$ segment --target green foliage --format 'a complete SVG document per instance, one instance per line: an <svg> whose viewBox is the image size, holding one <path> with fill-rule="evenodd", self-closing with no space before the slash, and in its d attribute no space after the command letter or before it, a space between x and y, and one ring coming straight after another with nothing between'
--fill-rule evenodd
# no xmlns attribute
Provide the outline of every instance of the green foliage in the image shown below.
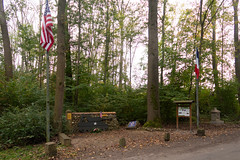
<svg viewBox="0 0 240 160"><path fill-rule="evenodd" d="M155 120L153 121L147 121L143 126L143 127L156 128L162 128L162 124L161 124L160 120Z"/></svg>
<svg viewBox="0 0 240 160"><path fill-rule="evenodd" d="M33 105L22 109L20 109L16 107L11 109L12 110L7 110L3 112L1 117L0 118L0 143L1 147L8 147L14 145L21 145L32 144L36 143L41 142L45 139L45 113L41 110L43 110L43 108L35 105Z"/></svg>
<svg viewBox="0 0 240 160"><path fill-rule="evenodd" d="M167 85L169 86L164 86L159 90L160 98L160 107L161 119L164 124L173 123L175 123L176 119L176 104L172 103L176 100L187 100L187 92L179 87L171 85Z"/></svg>
<svg viewBox="0 0 240 160"><path fill-rule="evenodd" d="M17 159L25 160L29 160L44 159L45 157L44 145L37 145L35 146L30 146L18 147L14 147L10 149L0 151L0 159L3 160L19 160Z"/></svg>
<svg viewBox="0 0 240 160"><path fill-rule="evenodd" d="M87 111L114 111L117 113L117 117L120 124L123 125L127 124L130 121L137 120L141 123L143 124L146 120L147 115L146 92L146 88L142 88L134 90L132 89L128 89L124 91L119 90L119 88L113 85L109 84L103 85L105 84L97 84L90 86L82 84L78 86L81 87L80 92L80 101L81 103L77 106L72 107L73 112L74 111L80 112ZM71 108L68 107L68 109L71 109Z"/></svg>
<svg viewBox="0 0 240 160"><path fill-rule="evenodd" d="M237 96L237 84L233 82L226 82L223 87L219 88L219 93L215 95L210 97L210 103L211 109L215 107L219 110L221 111L221 117L226 120L235 120L238 118L239 118L240 111L240 107L238 103Z"/></svg>
<svg viewBox="0 0 240 160"><path fill-rule="evenodd" d="M238 118L239 118L240 109L237 98L237 84L233 82L229 81L231 82L225 82L222 87L219 88L218 92L214 92L209 89L205 88L201 88L199 91L199 103L200 115L202 118L209 117L210 117L211 111L214 107L221 111L221 119L223 119L229 121L235 120ZM195 110L193 107L193 111Z"/></svg>
<svg viewBox="0 0 240 160"><path fill-rule="evenodd" d="M41 105L45 104L45 99L43 90L39 89L38 84L34 76L26 74L23 76L19 76L18 78L16 74L16 78L8 82L7 83L4 79L0 79L5 83L0 83L0 106L4 109L9 109L12 107L16 107L23 108L33 104L37 104ZM2 109L0 113L1 114Z"/></svg>
<svg viewBox="0 0 240 160"><path fill-rule="evenodd" d="M199 91L199 108L200 114L210 115L211 107L210 102L209 104L209 100L211 96L211 94L213 94L210 89L201 88Z"/></svg>

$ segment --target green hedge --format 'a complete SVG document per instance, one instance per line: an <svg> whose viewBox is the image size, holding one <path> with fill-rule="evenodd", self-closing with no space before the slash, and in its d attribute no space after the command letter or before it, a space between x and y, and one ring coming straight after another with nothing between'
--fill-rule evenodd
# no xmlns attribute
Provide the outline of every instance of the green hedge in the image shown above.
<svg viewBox="0 0 240 160"><path fill-rule="evenodd" d="M5 110L0 118L0 148L13 146L14 145L20 145L33 144L44 141L45 139L45 114L40 107L33 105L26 108L21 109L17 108L13 108L12 110Z"/></svg>

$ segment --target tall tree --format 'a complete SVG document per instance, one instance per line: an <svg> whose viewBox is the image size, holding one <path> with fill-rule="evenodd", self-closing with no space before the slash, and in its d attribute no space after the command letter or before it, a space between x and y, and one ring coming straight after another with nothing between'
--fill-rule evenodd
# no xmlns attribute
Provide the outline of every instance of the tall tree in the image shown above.
<svg viewBox="0 0 240 160"><path fill-rule="evenodd" d="M109 0L105 0L106 6L107 7L106 14L106 26L105 41L105 52L104 67L104 80L103 78L104 83L105 85L107 80L108 81L109 74L108 70L109 62L109 52L110 36L110 31L109 16Z"/></svg>
<svg viewBox="0 0 240 160"><path fill-rule="evenodd" d="M82 1L80 0L78 0L78 14L77 12L78 21L77 26L78 24L78 32L77 47L77 55L76 62L77 60L76 65L76 86L78 86L80 82L80 75L79 77L80 71L79 73L80 65L80 61L81 45L82 47L81 40L82 42L81 37L82 29L81 31L82 21L82 13L81 15L82 3L81 5ZM75 91L74 102L75 105L78 105L78 100L79 90L78 87Z"/></svg>
<svg viewBox="0 0 240 160"><path fill-rule="evenodd" d="M57 132L61 132L62 128L62 117L64 98L64 87L65 67L65 53L66 49L65 42L65 14L66 0L59 0L58 5L58 11L57 22L58 20L57 29L57 55L58 53L57 60L57 64L56 83L55 101L54 110L54 128L55 128Z"/></svg>
<svg viewBox="0 0 240 160"><path fill-rule="evenodd" d="M0 21L1 29L3 40L4 56L4 61L5 73L5 77L8 82L13 76L13 72L12 59L12 55L10 46L10 42L9 37L7 25L6 18L4 10L4 7L3 0L0 0Z"/></svg>
<svg viewBox="0 0 240 160"><path fill-rule="evenodd" d="M38 70L39 74L38 72L39 80L39 85L41 89L42 87L42 79L43 81L42 74L42 67L43 57L42 48L39 44L38 53L39 51L38 64ZM40 24L39 22L39 33L41 33L42 14L42 0L39 0L39 8L40 6L39 10L40 8L39 20Z"/></svg>
<svg viewBox="0 0 240 160"><path fill-rule="evenodd" d="M121 43L120 58L120 62L119 77L119 87L121 90L122 86L123 72L123 50L124 46L123 48L124 42L124 27L123 29L124 25L124 15L123 11L124 12L123 10L124 0L122 0L120 10L119 8L120 14L119 12L120 16L119 23L120 27L120 31Z"/></svg>
<svg viewBox="0 0 240 160"><path fill-rule="evenodd" d="M157 19L157 12L158 0L150 0L148 1L149 5L148 24L148 77L147 96L147 106L148 110L147 111L148 115L147 116L147 120L150 121L160 117L159 97L159 89L158 60L158 38Z"/></svg>
<svg viewBox="0 0 240 160"><path fill-rule="evenodd" d="M164 66L165 50L165 45L164 47L165 43L165 22L166 6L167 0L164 0L163 3L163 8L162 23L162 53L161 68L161 73L160 78L161 86L163 86L163 70Z"/></svg>
<svg viewBox="0 0 240 160"><path fill-rule="evenodd" d="M218 93L219 84L218 81L218 72L217 65L218 65L216 53L216 0L214 0L213 5L211 10L212 24L212 60L213 76L214 80L215 88L216 93Z"/></svg>
<svg viewBox="0 0 240 160"><path fill-rule="evenodd" d="M65 24L66 25L65 28L65 37L66 35L65 39L66 53L66 68L65 72L66 76L66 93L65 98L66 96L66 101L71 103L73 99L72 87L73 83L72 66L71 58L71 54L70 39L71 39L69 31L70 29L69 24L71 21L71 16L66 15L66 20L67 20ZM70 4L70 0L68 0L67 4ZM69 7L65 7L67 8L68 11L69 9Z"/></svg>
<svg viewBox="0 0 240 160"><path fill-rule="evenodd" d="M232 0L233 4L234 12L234 39L235 55L235 70L236 76L238 83L238 100L240 104L240 84L239 86L240 82L240 47L238 35L238 22L239 24L238 17L238 8L239 0Z"/></svg>

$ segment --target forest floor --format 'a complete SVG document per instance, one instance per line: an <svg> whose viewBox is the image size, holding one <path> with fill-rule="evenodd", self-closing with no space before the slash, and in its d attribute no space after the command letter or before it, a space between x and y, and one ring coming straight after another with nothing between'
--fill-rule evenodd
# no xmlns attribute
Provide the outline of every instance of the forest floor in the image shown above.
<svg viewBox="0 0 240 160"><path fill-rule="evenodd" d="M208 124L202 124L201 127L205 129L206 136L200 137L196 135L197 131L196 127L190 131L188 126L182 126L177 130L175 126L166 126L162 129L157 130L153 129L145 130L147 129L140 128L133 130L128 130L124 128L120 128L119 130L108 131L104 131L99 133L82 133L71 135L72 143L72 147L58 147L58 156L53 159L117 159L124 159L135 155L139 155L145 152L151 152L157 149L159 151L171 152L171 149L184 148L195 148L195 149L203 147L205 145L213 145L225 141L230 140L234 140L235 137L240 135L240 124L226 124L219 126L212 125ZM122 137L126 139L126 146L123 148L119 147L119 141ZM164 140L164 135L166 132L170 133L170 141L166 142Z"/></svg>
<svg viewBox="0 0 240 160"><path fill-rule="evenodd" d="M44 144L32 145L21 147L14 147L0 152L0 159L7 160L11 159L14 160L28 160L37 159L44 160L48 159L61 160L69 159L84 160L98 159L102 160L121 159L133 159L137 156L144 160L147 155L163 155L180 154L188 151L195 151L203 148L207 146L215 146L229 141L235 141L236 137L240 137L240 124L229 124L229 123L219 126L209 125L211 124L201 124L201 128L205 129L206 136L200 137L196 135L197 131L196 126L193 127L192 131L189 130L189 125L180 124L178 131L175 125L169 126L165 126L161 129L147 129L140 128L133 130L128 130L123 127L117 130L105 131L98 133L81 133L69 135L72 140L72 144L69 148L62 145L56 140L58 144L57 149L58 153L56 157L45 158ZM123 148L119 147L119 141L122 137L126 139L126 146ZM170 141L166 142L164 140L164 136L166 132L170 133Z"/></svg>

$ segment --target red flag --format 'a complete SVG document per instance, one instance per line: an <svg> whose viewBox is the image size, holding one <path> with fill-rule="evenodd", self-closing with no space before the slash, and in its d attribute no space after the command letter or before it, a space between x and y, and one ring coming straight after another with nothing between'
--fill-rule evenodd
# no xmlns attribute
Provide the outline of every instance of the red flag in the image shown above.
<svg viewBox="0 0 240 160"><path fill-rule="evenodd" d="M48 0L46 0L46 6L43 18L41 33L40 45L45 49L48 51L49 51L52 46L54 42L53 34L52 32L52 28L51 28L53 25L51 14L48 4Z"/></svg>
<svg viewBox="0 0 240 160"><path fill-rule="evenodd" d="M196 50L196 57L195 70L196 76L198 80L199 77L199 53L197 48Z"/></svg>

